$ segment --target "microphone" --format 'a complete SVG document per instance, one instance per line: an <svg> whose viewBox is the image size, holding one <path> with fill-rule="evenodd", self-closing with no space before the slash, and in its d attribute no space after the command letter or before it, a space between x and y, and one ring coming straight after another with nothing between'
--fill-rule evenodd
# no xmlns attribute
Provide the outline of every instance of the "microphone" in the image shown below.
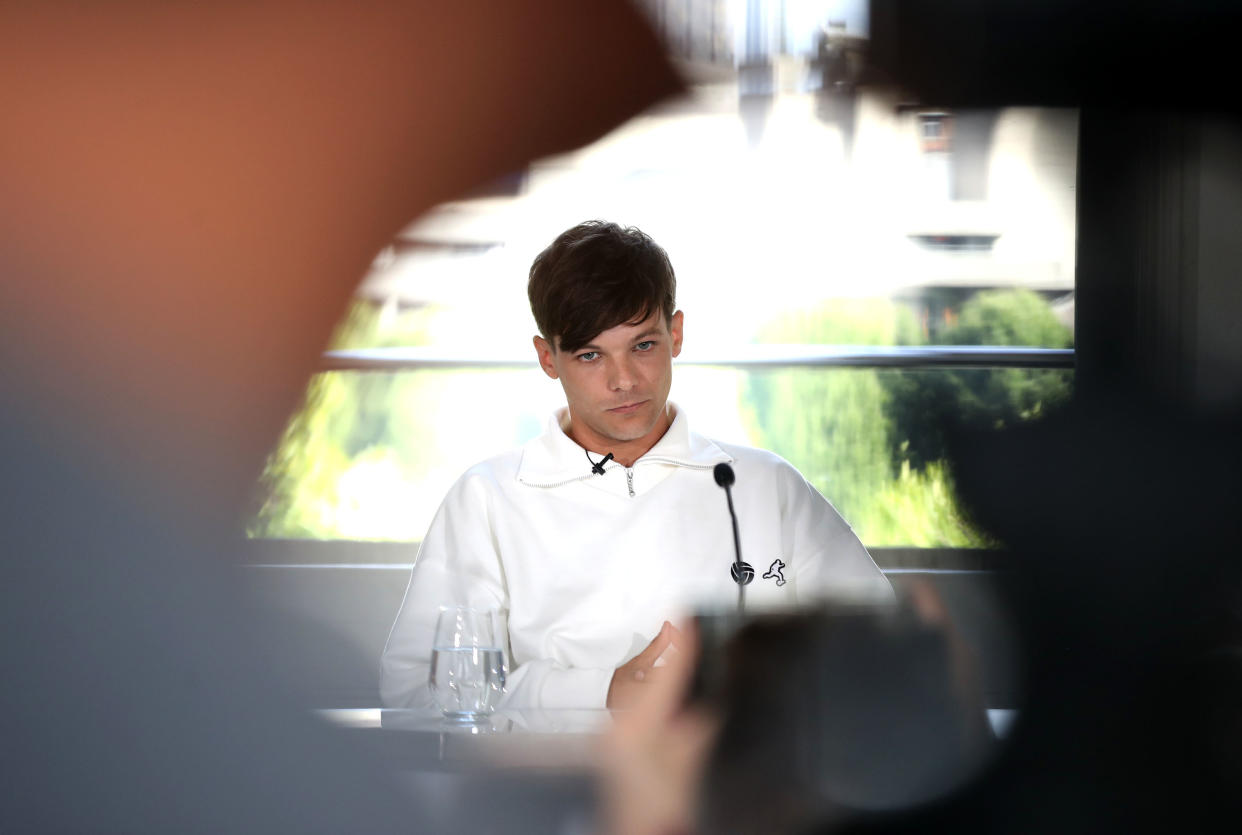
<svg viewBox="0 0 1242 835"><path fill-rule="evenodd" d="M589 452L583 451L586 452L586 456L592 467L592 472L597 475L603 475L605 472L604 465L614 458L613 454L610 452L605 455L599 462L591 461Z"/></svg>
<svg viewBox="0 0 1242 835"><path fill-rule="evenodd" d="M742 560L740 549L740 539L737 519L732 500L730 487L735 483L735 473L729 464L721 463L714 466L713 475L716 483L725 490L729 512L731 516L735 549L735 560L730 569L731 576L738 587L738 610L740 615L744 609L744 594L745 586L753 580L754 570L752 566Z"/></svg>

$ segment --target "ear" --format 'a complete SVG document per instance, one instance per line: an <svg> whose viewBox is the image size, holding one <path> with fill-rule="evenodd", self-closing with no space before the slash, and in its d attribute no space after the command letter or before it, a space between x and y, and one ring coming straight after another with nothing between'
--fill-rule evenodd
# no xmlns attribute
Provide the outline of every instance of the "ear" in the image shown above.
<svg viewBox="0 0 1242 835"><path fill-rule="evenodd" d="M533 342L539 363L544 372L552 379L558 379L559 375L553 360L553 349L549 342L541 336L537 335L533 337Z"/></svg>
<svg viewBox="0 0 1242 835"><path fill-rule="evenodd" d="M672 356L675 357L679 356L682 347L684 316L682 311L678 310L673 315L669 327L671 338Z"/></svg>

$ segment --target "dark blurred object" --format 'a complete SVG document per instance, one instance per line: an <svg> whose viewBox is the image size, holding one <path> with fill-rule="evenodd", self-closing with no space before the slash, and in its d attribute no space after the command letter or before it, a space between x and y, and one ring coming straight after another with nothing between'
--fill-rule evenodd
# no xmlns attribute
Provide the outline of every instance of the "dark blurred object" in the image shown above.
<svg viewBox="0 0 1242 835"><path fill-rule="evenodd" d="M966 781L981 764L992 740L981 697L944 623L931 623L913 608L839 606L796 614L751 616L725 644L723 681L714 705L723 720L702 788L702 832L802 833L815 822L844 820L864 810L904 809L941 796Z"/></svg>
<svg viewBox="0 0 1242 835"><path fill-rule="evenodd" d="M722 610L717 612L700 612L693 617L693 628L698 648L687 696L688 703L718 707L724 691L727 672L727 650L729 642L740 628L751 620L739 612Z"/></svg>
<svg viewBox="0 0 1242 835"><path fill-rule="evenodd" d="M1110 396L1115 402L1136 395L1135 411L1152 398L1206 414L1242 414L1242 330L1236 325L1242 308L1242 237L1235 233L1242 211L1242 118L1147 110L1123 111L1102 108L1080 114L1076 273L1076 388L1079 394Z"/></svg>
<svg viewBox="0 0 1242 835"><path fill-rule="evenodd" d="M0 832L410 832L420 817L378 766L305 713L296 679L280 679L256 650L257 623L245 613L232 573L253 485L355 286L377 251L423 210L545 155L584 144L679 85L654 37L626 3L559 0L471 5L420 2L49 2L0 5L0 105L7 124L0 143L0 473L5 572L0 591L5 686L0 691ZM501 809L472 797L449 811L463 831L524 827Z"/></svg>
<svg viewBox="0 0 1242 835"><path fill-rule="evenodd" d="M1078 109L1077 240L1075 259L1075 390L1089 396L1148 397L1220 415L1242 412L1242 330L1235 326L1242 303L1242 239L1234 230L1242 213L1242 110L1233 87L1235 42L1242 27L1242 4L1196 0L1187 3L1055 0L1051 2L968 0L873 0L866 84L895 86L895 102L939 110L959 121L971 109L1029 105Z"/></svg>
<svg viewBox="0 0 1242 835"><path fill-rule="evenodd" d="M1013 568L1002 576L1003 601L1014 617L1027 680L1022 712L1000 760L958 796L915 812L854 822L846 832L1235 832L1242 815L1242 777L1236 752L1242 749L1242 578L1237 555L1242 536L1242 423L1238 266L1242 255L1235 230L1242 194L1238 99L1229 88L1242 6L1218 3L876 1L872 3L872 71L902 89L904 99L947 108L1029 105L1080 107L1075 402L1066 413L1003 433L950 431L949 449L960 499L977 523L1009 548Z"/></svg>
<svg viewBox="0 0 1242 835"><path fill-rule="evenodd" d="M1242 570L1237 555L1242 536L1242 443L1236 422L1196 420L1133 395L1121 400L1094 399L1038 424L994 433L953 433L951 443L960 494L980 525L1009 545L1014 567L1006 575L1008 604L1016 622L1027 678L1023 710L996 765L957 797L913 814L855 823L847 832L1196 832L1235 831L1242 814L1238 752L1242 747Z"/></svg>
<svg viewBox="0 0 1242 835"><path fill-rule="evenodd" d="M1242 29L1242 6L1219 0L1138 0L870 0L870 75L873 80L893 82L923 104L955 108L1023 105L1237 111L1240 103L1232 91L1237 36Z"/></svg>

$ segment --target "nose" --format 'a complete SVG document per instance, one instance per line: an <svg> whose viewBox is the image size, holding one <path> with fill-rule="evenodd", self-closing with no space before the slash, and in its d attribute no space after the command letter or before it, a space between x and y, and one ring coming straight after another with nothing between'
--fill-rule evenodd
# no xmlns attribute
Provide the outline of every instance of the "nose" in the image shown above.
<svg viewBox="0 0 1242 835"><path fill-rule="evenodd" d="M610 362L609 367L608 383L610 390L621 392L628 391L634 387L636 376L631 360L627 354Z"/></svg>

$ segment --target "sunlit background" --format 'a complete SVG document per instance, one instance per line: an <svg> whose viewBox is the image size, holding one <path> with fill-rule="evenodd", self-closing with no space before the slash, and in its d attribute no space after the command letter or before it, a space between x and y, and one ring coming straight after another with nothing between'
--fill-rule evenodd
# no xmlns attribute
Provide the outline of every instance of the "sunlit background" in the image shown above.
<svg viewBox="0 0 1242 835"><path fill-rule="evenodd" d="M1023 346L1064 350L1073 344L1077 111L1037 108L957 111L915 105L862 71L868 28L865 2L666 1L643 2L690 85L687 95L650 110L585 148L544 160L416 220L375 258L330 346L337 352L310 383L305 403L268 462L252 537L414 541L421 538L447 488L469 465L537 436L563 399L560 386L538 370L530 340L536 330L524 292L530 262L561 230L592 217L640 227L667 249L678 277L678 305L686 313L686 345L671 395L704 435L769 448L793 462L839 509L868 546L987 546L959 511L936 419L948 415L984 427L1034 420L1068 400L1074 379L1071 368L916 368L864 360L894 346ZM862 364L833 364L843 345L857 348Z"/></svg>

